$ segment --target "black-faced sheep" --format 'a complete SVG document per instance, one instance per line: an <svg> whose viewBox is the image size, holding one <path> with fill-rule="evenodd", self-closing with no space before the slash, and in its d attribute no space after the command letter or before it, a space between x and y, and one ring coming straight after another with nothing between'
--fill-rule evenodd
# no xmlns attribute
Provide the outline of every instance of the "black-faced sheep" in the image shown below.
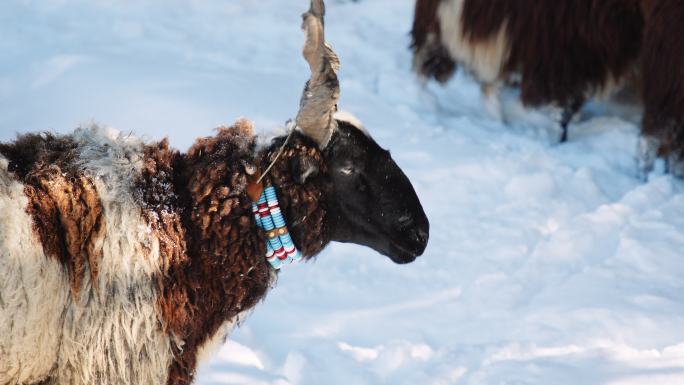
<svg viewBox="0 0 684 385"><path fill-rule="evenodd" d="M0 380L0 384L150 384L190 385L199 360L225 337L235 323L264 296L275 280L275 270L265 259L266 235L256 226L247 187L254 185L254 170L273 165L267 176L275 187L294 242L306 259L318 254L330 241L349 242L370 246L398 263L409 263L425 251L430 226L412 185L390 156L362 128L335 117L338 94L337 59L323 38L323 0L314 0L303 21L307 37L304 54L313 72L303 94L295 129L288 141L282 136L264 148L257 148L251 125L244 121L218 131L217 136L200 139L185 154L169 148L167 141L149 144L99 128L80 129L70 135L23 135L12 143L0 145Z"/></svg>
<svg viewBox="0 0 684 385"><path fill-rule="evenodd" d="M642 7L645 0L417 0L412 35L413 62L414 70L424 78L433 78L443 83L450 78L458 64L471 73L481 85L484 94L499 114L498 90L504 84L515 83L520 85L522 104L533 107L547 105L559 107L561 111L559 122L563 131L561 141L567 140L567 125L586 99L598 93L605 92L622 81L634 71L640 50L643 25Z"/></svg>
<svg viewBox="0 0 684 385"><path fill-rule="evenodd" d="M684 2L676 0L658 0L653 2L647 10L642 59L643 93L642 97L645 105L640 146L641 171L648 173L653 167L656 156L661 156L666 160L669 172L679 176L684 176L684 118L684 23Z"/></svg>

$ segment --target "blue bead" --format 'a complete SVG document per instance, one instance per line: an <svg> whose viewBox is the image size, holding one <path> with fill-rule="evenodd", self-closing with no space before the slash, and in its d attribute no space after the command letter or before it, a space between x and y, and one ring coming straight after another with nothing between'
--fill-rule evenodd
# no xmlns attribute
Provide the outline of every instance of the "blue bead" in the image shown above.
<svg viewBox="0 0 684 385"><path fill-rule="evenodd" d="M285 221L281 213L276 213L271 216L273 220L275 225L278 227L284 227L286 226Z"/></svg>
<svg viewBox="0 0 684 385"><path fill-rule="evenodd" d="M282 243L284 247L288 248L290 247L294 247L294 245L292 239L287 234L279 237L281 242Z"/></svg>
<svg viewBox="0 0 684 385"><path fill-rule="evenodd" d="M275 226L271 217L269 216L265 217L262 217L261 220L263 227L266 231L274 230Z"/></svg>
<svg viewBox="0 0 684 385"><path fill-rule="evenodd" d="M273 250L277 250L283 247L283 246L278 237L271 239L268 241L273 249Z"/></svg>
<svg viewBox="0 0 684 385"><path fill-rule="evenodd" d="M266 203L269 207L269 215L263 217L256 215L257 225L267 231L270 231L277 228L286 228L286 223L280 209L270 211L270 205L279 204L275 187L270 186L265 188L257 204L262 204ZM287 256L285 260L280 260L276 257L269 261L275 269L279 269L284 265L300 260L302 257L300 252L295 246L289 233L284 234L267 240L267 249L269 254L275 250L284 249L294 250L293 254Z"/></svg>
<svg viewBox="0 0 684 385"><path fill-rule="evenodd" d="M270 187L265 188L263 195L265 196L267 200L274 201L278 200L277 199L277 197L275 189L273 186L268 186Z"/></svg>

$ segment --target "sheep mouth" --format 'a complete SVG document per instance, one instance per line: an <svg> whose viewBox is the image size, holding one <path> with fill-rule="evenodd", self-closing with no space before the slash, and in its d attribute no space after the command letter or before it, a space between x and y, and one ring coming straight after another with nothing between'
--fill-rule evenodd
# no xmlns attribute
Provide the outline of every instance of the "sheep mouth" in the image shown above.
<svg viewBox="0 0 684 385"><path fill-rule="evenodd" d="M389 238L387 252L383 253L385 255L389 257L394 263L401 264L407 264L415 261L415 259L423 254L427 246L429 238L429 226L415 226L398 232L402 236L399 238Z"/></svg>
<svg viewBox="0 0 684 385"><path fill-rule="evenodd" d="M383 253L387 256L396 264L407 264L412 262L416 260L423 252L424 247L407 247L401 244L396 242L390 243L388 253Z"/></svg>

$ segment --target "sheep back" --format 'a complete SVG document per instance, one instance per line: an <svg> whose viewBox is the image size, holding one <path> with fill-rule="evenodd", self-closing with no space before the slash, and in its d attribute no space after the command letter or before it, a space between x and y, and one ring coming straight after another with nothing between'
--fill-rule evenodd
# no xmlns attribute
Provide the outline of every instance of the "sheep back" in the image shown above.
<svg viewBox="0 0 684 385"><path fill-rule="evenodd" d="M245 162L253 160L255 145L251 124L239 122L233 127L220 129L215 137L199 139L186 155L170 148L167 141L145 144L137 139L97 127L80 129L70 135L31 134L20 137L14 143L0 144L0 213L4 219L0 224L0 384L91 384L190 384L200 358L223 340L229 331L264 295L276 277L264 258L264 235L255 227L246 193Z"/></svg>

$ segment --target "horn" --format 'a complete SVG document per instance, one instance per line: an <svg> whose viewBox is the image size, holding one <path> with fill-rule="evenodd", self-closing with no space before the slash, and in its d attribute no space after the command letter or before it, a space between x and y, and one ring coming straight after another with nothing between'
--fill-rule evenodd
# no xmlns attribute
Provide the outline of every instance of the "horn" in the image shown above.
<svg viewBox="0 0 684 385"><path fill-rule="evenodd" d="M303 14L303 21L302 28L305 32L306 38L303 50L303 55L310 67L311 75L305 86L300 102L300 108L296 118L296 124L303 133L315 141L321 149L326 147L337 125L333 115L337 109L337 102L339 98L339 82L337 76L337 72L339 68L339 59L330 46L325 42L324 25L325 6L323 0L311 0L311 5L309 11Z"/></svg>

